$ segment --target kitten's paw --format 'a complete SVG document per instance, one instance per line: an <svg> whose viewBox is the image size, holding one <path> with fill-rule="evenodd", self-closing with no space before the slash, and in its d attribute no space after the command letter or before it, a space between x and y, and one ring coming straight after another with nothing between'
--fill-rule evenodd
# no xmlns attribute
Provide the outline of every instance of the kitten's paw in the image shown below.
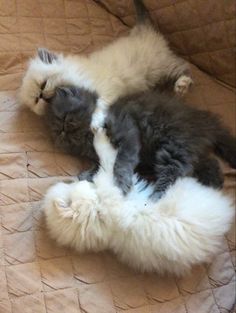
<svg viewBox="0 0 236 313"><path fill-rule="evenodd" d="M92 117L91 125L90 126L93 133L95 134L97 133L99 129L103 129L106 116L105 112L101 111L103 110L97 110L99 111L95 111Z"/></svg>
<svg viewBox="0 0 236 313"><path fill-rule="evenodd" d="M96 135L97 138L102 142L107 142L108 140L106 132L106 128L105 130L104 126L97 128Z"/></svg>
<svg viewBox="0 0 236 313"><path fill-rule="evenodd" d="M99 128L97 132L94 137L94 145L95 149L100 161L100 165L102 165L106 170L107 171L113 171L113 166L117 155L117 151L113 146L110 141L110 140L107 135L106 129L104 128Z"/></svg>
<svg viewBox="0 0 236 313"><path fill-rule="evenodd" d="M123 171L119 171L119 169L115 167L114 170L115 181L117 185L122 191L124 195L127 195L131 189L133 184L132 179L132 175L124 174Z"/></svg>
<svg viewBox="0 0 236 313"><path fill-rule="evenodd" d="M42 91L42 96L44 100L49 99L54 95L56 86L55 82L55 78L53 77L49 77L46 82L45 85L44 89Z"/></svg>
<svg viewBox="0 0 236 313"><path fill-rule="evenodd" d="M101 155L109 144L109 142L108 138L106 134L106 129L102 127L98 127L94 135L94 146L96 151L100 158Z"/></svg>
<svg viewBox="0 0 236 313"><path fill-rule="evenodd" d="M175 83L174 89L175 93L181 96L182 96L187 92L189 88L193 83L193 81L191 77L186 75L183 75L179 77Z"/></svg>
<svg viewBox="0 0 236 313"><path fill-rule="evenodd" d="M70 206L65 200L58 198L56 198L53 202L54 207L59 215L64 218L72 218L73 216L73 211Z"/></svg>

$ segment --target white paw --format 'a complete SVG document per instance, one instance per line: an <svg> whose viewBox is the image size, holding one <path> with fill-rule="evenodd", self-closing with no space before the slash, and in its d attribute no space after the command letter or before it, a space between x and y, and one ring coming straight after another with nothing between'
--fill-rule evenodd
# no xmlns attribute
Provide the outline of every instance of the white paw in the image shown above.
<svg viewBox="0 0 236 313"><path fill-rule="evenodd" d="M107 149L110 143L106 133L106 129L103 127L99 127L94 134L94 145L96 150L100 158L100 153L102 156L104 152L105 153L104 149Z"/></svg>
<svg viewBox="0 0 236 313"><path fill-rule="evenodd" d="M113 147L107 135L106 130L105 128L99 128L94 138L94 146L100 161L100 164L104 170L108 173L111 172L113 177L113 169L117 154L117 150Z"/></svg>
<svg viewBox="0 0 236 313"><path fill-rule="evenodd" d="M44 99L49 99L54 95L56 86L55 81L55 77L51 76L53 77L48 78L46 82L46 84L42 92L43 98Z"/></svg>
<svg viewBox="0 0 236 313"><path fill-rule="evenodd" d="M102 127L98 128L96 133L95 136L95 143L94 141L95 148L98 152L99 150L99 156L105 154L104 150L108 151L108 150L111 144L109 138L108 138L106 133L106 129Z"/></svg>
<svg viewBox="0 0 236 313"><path fill-rule="evenodd" d="M97 133L98 130L103 128L104 126L104 124L106 116L105 112L102 110L97 109L99 110L95 111L92 117L91 126L90 124L91 129L94 134Z"/></svg>
<svg viewBox="0 0 236 313"><path fill-rule="evenodd" d="M37 103L37 104L34 105L34 107L32 107L32 109L36 114L41 116L45 114L46 110L47 104L43 99L39 99Z"/></svg>
<svg viewBox="0 0 236 313"><path fill-rule="evenodd" d="M183 75L178 78L178 79L175 83L174 89L175 93L181 96L182 96L187 92L189 88L193 83L193 81L191 77L189 76Z"/></svg>

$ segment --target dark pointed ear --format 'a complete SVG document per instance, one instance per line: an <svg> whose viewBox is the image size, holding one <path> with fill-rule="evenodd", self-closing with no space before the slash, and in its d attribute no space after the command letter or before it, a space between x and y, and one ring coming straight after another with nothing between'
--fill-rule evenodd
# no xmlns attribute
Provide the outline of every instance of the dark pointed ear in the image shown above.
<svg viewBox="0 0 236 313"><path fill-rule="evenodd" d="M44 98L44 101L45 99L48 103L52 103L55 99L55 95L57 100L60 99L62 100L63 99L71 95L71 93L70 88L66 87L62 86L64 87L58 87L55 89L55 93L49 97L48 98Z"/></svg>
<svg viewBox="0 0 236 313"><path fill-rule="evenodd" d="M45 48L38 48L38 55L41 60L45 63L47 64L51 64L53 61L58 59L58 55L50 51Z"/></svg>
<svg viewBox="0 0 236 313"><path fill-rule="evenodd" d="M56 89L56 93L60 94L58 95L69 96L74 96L73 89L72 91L71 87L70 87L60 86L62 87L57 87Z"/></svg>

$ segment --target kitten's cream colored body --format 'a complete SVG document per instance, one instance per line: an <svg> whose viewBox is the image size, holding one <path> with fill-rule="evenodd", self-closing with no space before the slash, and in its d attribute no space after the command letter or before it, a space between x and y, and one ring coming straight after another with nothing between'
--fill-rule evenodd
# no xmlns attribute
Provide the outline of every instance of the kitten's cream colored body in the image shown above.
<svg viewBox="0 0 236 313"><path fill-rule="evenodd" d="M42 99L35 99L41 95L41 86L43 82L47 82L42 94L45 99L53 95L55 88L62 85L74 85L87 88L97 92L105 105L109 105L119 97L137 92L144 91L154 86L164 78L175 78L176 82L174 88L176 92L180 94L185 93L192 82L191 78L185 75L188 70L188 65L185 61L178 57L170 50L166 41L162 35L154 30L152 26L143 24L133 28L128 36L122 37L100 50L94 52L87 56L70 56L57 55L53 61L49 63L45 63L37 56L31 60L20 90L20 101L31 108L35 113L40 114L44 113L46 102Z"/></svg>
<svg viewBox="0 0 236 313"><path fill-rule="evenodd" d="M94 143L96 151L100 159L101 166L92 183L85 181L76 182L71 184L59 183L51 187L45 196L44 207L47 223L51 236L60 244L75 248L78 252L89 251L100 251L110 249L124 262L141 271L157 271L161 273L165 271L179 275L188 270L192 265L208 261L221 247L223 236L229 229L234 215L234 210L229 199L220 192L202 185L192 178L181 178L174 183L160 200L153 202L150 198L154 188L150 185L145 189L146 182L137 181L137 177L133 176L134 186L128 195L124 196L119 188L113 182L113 168L117 153L112 146L104 132L99 129L95 136Z"/></svg>

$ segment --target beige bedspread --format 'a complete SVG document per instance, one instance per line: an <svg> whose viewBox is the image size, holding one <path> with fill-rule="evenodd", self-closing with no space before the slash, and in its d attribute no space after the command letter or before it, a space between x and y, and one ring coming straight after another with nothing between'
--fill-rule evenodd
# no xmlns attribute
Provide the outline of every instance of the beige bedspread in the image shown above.
<svg viewBox="0 0 236 313"><path fill-rule="evenodd" d="M82 162L55 150L41 119L18 104L16 96L26 59L34 53L36 46L45 46L52 49L68 52L87 52L112 40L128 29L120 19L109 13L100 1L83 0L0 0L0 195L0 313L113 313L117 312L132 313L225 313L232 312L235 299L235 234L233 229L225 240L222 250L210 265L202 265L194 268L191 274L181 279L136 273L122 265L109 253L78 255L70 250L59 248L47 235L40 206L40 202L48 186L64 177L76 174L85 166ZM190 104L220 113L226 124L235 131L236 106L235 101L235 90L218 82L193 66L193 76L196 84L187 97ZM198 4L199 11L204 4L209 15L221 4L227 14L223 23L226 28L234 22L232 15L233 1L210 0L202 1L146 0L150 7L154 9L159 26L163 28L162 23L164 16L168 16L169 28L179 27L192 18L180 15L187 12L186 6ZM110 11L132 23L131 1L105 0L103 2ZM235 172L225 167L226 181L226 191L233 195L235 188ZM234 71L233 64L227 64L228 72L221 72L219 79L232 85ZM184 46L181 40L183 33L176 31L174 35L169 37L175 47ZM185 52L185 55L198 65L197 58ZM195 43L195 48L201 45L200 38ZM174 7L177 17L171 18ZM217 30L213 35L209 26L209 31L212 36L218 36ZM213 66L215 72L208 71L218 77L216 72L217 68ZM221 60L224 65L226 56L222 55ZM158 14L160 8L166 14ZM213 65L217 65L216 60L212 59ZM179 10L179 6L183 6L183 11ZM119 11L126 6L127 10Z"/></svg>

